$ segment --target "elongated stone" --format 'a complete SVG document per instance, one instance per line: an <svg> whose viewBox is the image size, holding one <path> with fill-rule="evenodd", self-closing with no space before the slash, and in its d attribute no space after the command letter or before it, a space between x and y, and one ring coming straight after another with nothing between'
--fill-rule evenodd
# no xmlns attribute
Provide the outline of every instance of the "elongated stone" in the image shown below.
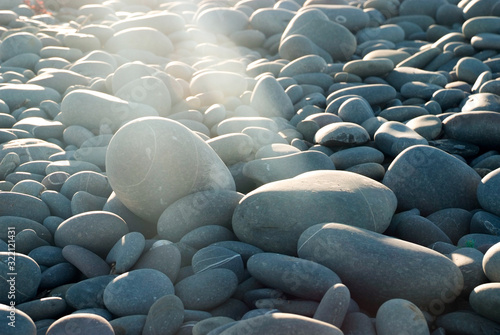
<svg viewBox="0 0 500 335"><path fill-rule="evenodd" d="M298 251L299 257L312 260L328 267L338 274L344 283L349 287L355 301L368 310L375 310L387 300L398 298L409 300L422 309L435 314L442 313L445 304L454 301L463 288L463 277L457 266L444 256L428 248L359 228L336 223L315 225L304 231L298 242ZM353 268L352 264L360 265ZM370 276L363 275L370 272Z"/></svg>

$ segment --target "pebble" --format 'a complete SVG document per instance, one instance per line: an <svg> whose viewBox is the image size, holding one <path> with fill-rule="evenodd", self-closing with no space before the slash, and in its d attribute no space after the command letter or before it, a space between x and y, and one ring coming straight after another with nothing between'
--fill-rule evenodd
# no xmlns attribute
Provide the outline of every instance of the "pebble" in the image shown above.
<svg viewBox="0 0 500 335"><path fill-rule="evenodd" d="M348 288L341 283L337 283L330 288L324 295L320 302L320 303L315 312L313 318L317 320L329 323L339 328L341 327L349 307L350 300L350 293Z"/></svg>
<svg viewBox="0 0 500 335"><path fill-rule="evenodd" d="M480 181L480 177L471 167L441 150L423 145L419 145L408 148L400 153L388 168L382 183L393 190L398 199L398 206L399 210L419 209L424 216L445 208L459 208L470 210L477 208L478 204L475 193ZM407 176L411 170L411 181L401 176ZM440 190L437 193L431 190Z"/></svg>
<svg viewBox="0 0 500 335"><path fill-rule="evenodd" d="M134 334L141 334L143 330L146 321L147 315L130 315L128 316L118 317L110 321L109 321L116 335L122 333L129 334L127 333Z"/></svg>
<svg viewBox="0 0 500 335"><path fill-rule="evenodd" d="M493 321L499 323L500 317L498 310L500 289L500 283L486 283L475 287L473 291L470 293L469 300L471 306L474 311L483 316Z"/></svg>
<svg viewBox="0 0 500 335"><path fill-rule="evenodd" d="M460 238L464 235L468 234L470 229L472 226L471 220L473 216L471 212L460 208L447 208L435 212L426 217L427 219L431 221L445 233L449 237L453 244L456 244Z"/></svg>
<svg viewBox="0 0 500 335"><path fill-rule="evenodd" d="M248 243L258 247L265 251L281 253L291 255L296 254L296 243L301 233L309 227L315 224L325 222L342 222L376 231L382 232L387 228L396 207L396 200L393 193L381 184L366 177L349 172L341 171L313 171L301 175L294 178L270 183L260 187L245 196L235 210L232 221L233 230L240 241ZM287 207L287 212L276 212L274 208L266 205L270 203L279 208ZM374 198L368 198L365 192L374 192ZM345 206L348 202L351 210L347 211ZM253 227L263 227L257 230ZM344 192L349 189L349 194Z"/></svg>
<svg viewBox="0 0 500 335"><path fill-rule="evenodd" d="M12 310L10 306L2 303L0 306L0 314L2 318L9 320L0 324L0 331L4 334L9 335L13 335L19 332L28 335L37 335L37 328L35 324L31 318L26 313L21 310L17 309L16 310L14 315L15 317L13 321L11 321ZM14 321L16 323L10 323ZM14 325L15 327L11 326Z"/></svg>
<svg viewBox="0 0 500 335"><path fill-rule="evenodd" d="M290 121L294 114L294 108L290 99L278 81L273 76L262 76L257 82L251 96L251 107L258 111L260 116L267 117L282 117Z"/></svg>
<svg viewBox="0 0 500 335"><path fill-rule="evenodd" d="M242 258L239 254L229 249L223 247L210 245L210 246L202 248L194 254L191 262L194 273L199 273L211 269L221 268L228 269L234 272L238 278L238 281L241 282L245 276Z"/></svg>
<svg viewBox="0 0 500 335"><path fill-rule="evenodd" d="M174 287L171 281L165 274L153 269L137 269L123 274L112 280L106 287L103 294L103 300L106 307L109 311L115 315L121 316L139 314L147 314L153 304L159 299L164 296L174 294Z"/></svg>
<svg viewBox="0 0 500 335"><path fill-rule="evenodd" d="M500 181L500 169L497 169L487 174L484 178L483 178L478 186L477 191L477 196L479 203L483 209L496 215L500 215L500 213L497 192L498 194L498 185Z"/></svg>
<svg viewBox="0 0 500 335"><path fill-rule="evenodd" d="M482 233L494 235L498 235L499 231L500 223L500 218L495 215L485 211L480 210L475 212L470 221L470 233ZM463 233L460 237L464 235Z"/></svg>
<svg viewBox="0 0 500 335"><path fill-rule="evenodd" d="M331 160L325 154L315 151L306 151L278 157L256 159L246 163L243 169L243 174L253 180L258 184L262 184L295 177L303 173L318 170L334 170L335 167Z"/></svg>
<svg viewBox="0 0 500 335"><path fill-rule="evenodd" d="M376 316L376 326L377 334L386 335L403 333L425 335L430 334L424 314L420 310L416 305L409 301L404 299L391 299L382 304L378 310Z"/></svg>
<svg viewBox="0 0 500 335"><path fill-rule="evenodd" d="M172 294L163 296L154 302L148 312L142 333L145 335L162 333L163 334L175 334L182 324L184 320L184 307L182 301L176 296Z"/></svg>
<svg viewBox="0 0 500 335"><path fill-rule="evenodd" d="M300 257L312 260L328 267L337 273L345 285L349 287L354 300L369 310L376 310L386 301L395 298L405 299L432 313L442 312L446 302L452 302L461 291L463 286L463 277L458 267L445 257L430 249L363 229L342 224L332 223L314 225L303 232L298 243L298 253ZM352 258L359 264L359 268L353 269L351 265ZM372 274L369 278L358 275L366 271ZM388 253L392 255L390 259L382 258L379 255ZM447 301L442 301L441 295L446 291ZM412 283L412 286L401 286L396 283ZM426 259L425 264L418 260Z"/></svg>
<svg viewBox="0 0 500 335"><path fill-rule="evenodd" d="M336 284L341 282L340 278L331 270L323 266L307 260L275 253L259 253L250 257L247 263L248 270L252 276L260 282L269 287L281 290L286 293L300 298L320 301L329 289Z"/></svg>
<svg viewBox="0 0 500 335"><path fill-rule="evenodd" d="M86 248L104 259L118 239L129 232L127 225L120 217L113 213L102 211L95 211L79 214L71 217L60 224L57 229L54 237L55 245L62 248L68 245L77 245Z"/></svg>
<svg viewBox="0 0 500 335"><path fill-rule="evenodd" d="M20 304L16 308L21 311L25 313L35 322L40 320L49 319L56 319L63 316L67 308L67 305L65 300L59 297L45 297L45 298L34 300Z"/></svg>
<svg viewBox="0 0 500 335"><path fill-rule="evenodd" d="M294 16L283 33L281 39L281 43L291 36L296 35L301 35L307 38L324 52L328 53L334 61L344 61L348 59L354 54L356 47L356 38L348 29L341 25L330 20L325 13L318 9L311 8L298 13ZM320 38L325 34L336 36L335 42ZM317 23L313 26L306 24L312 20Z"/></svg>
<svg viewBox="0 0 500 335"><path fill-rule="evenodd" d="M140 103L136 103L132 104L124 100L105 93L97 92L86 89L77 89L67 94L61 103L61 122L67 126L74 125L82 126L91 131L99 132L102 127L108 128L113 132L117 131L120 126L130 121L141 117L152 116L158 116L158 112L152 107L148 105Z"/></svg>
<svg viewBox="0 0 500 335"><path fill-rule="evenodd" d="M4 0L0 5L0 62L0 238L0 250L9 252L8 227L15 228L17 261L25 254L39 273L21 281L37 280L25 302L16 304L30 312L25 317L19 308L15 333L45 333L58 333L81 324L80 333L95 333L87 324L94 321L106 329L98 333L228 334L250 330L254 333L333 333L374 334L377 326L380 333L399 333L405 328L375 318L381 304L402 298L421 310L427 321L406 320L405 325L421 324L422 333L498 334L498 320L487 306L494 294L474 300L468 296L489 283L498 271L495 261L500 226L495 179L500 163L498 152L499 72L498 46L500 21L497 0L451 1L333 1L247 0L229 4L118 0L103 4L82 0L48 5L48 14L19 0ZM122 283L137 271L152 271L169 285L168 295L154 294L147 308L123 317L112 310L138 307L128 297L162 283L145 284L131 279L128 292L112 295L116 305L109 309L102 299L104 291L119 275ZM316 224L343 224L349 233L336 233L324 238L324 229L309 237L310 254L305 257L296 251L302 233ZM311 270L321 268L339 278L334 282L310 279ZM178 301L177 317L165 317L163 300ZM398 308L384 320L404 320L405 308ZM193 281L178 297L173 284ZM345 273L332 266L347 263ZM306 292L322 283L316 294ZM130 125L145 125L125 133ZM338 242L348 234L350 243ZM367 278L359 288L352 284ZM426 264L420 263L425 248ZM296 290L297 282L307 288Z"/></svg>
<svg viewBox="0 0 500 335"><path fill-rule="evenodd" d="M478 286L487 282L487 278L484 273L482 267L483 257L483 253L476 249L464 247L466 248L460 248L450 253L448 257L457 265L461 271L464 279L464 287L461 294L462 296L467 298L473 289Z"/></svg>
<svg viewBox="0 0 500 335"><path fill-rule="evenodd" d="M499 268L500 260L500 254L499 250L500 248L500 244L496 244L491 246L485 254L482 262L482 266L484 273L490 281L494 282L498 282L498 278L500 278L500 266Z"/></svg>
<svg viewBox="0 0 500 335"><path fill-rule="evenodd" d="M110 324L106 319L101 316L93 314L87 313L80 314L73 314L65 316L55 321L48 329L46 335L55 335L60 334L66 332L68 328L73 329L80 329L82 335L88 335L93 334L96 332L103 335L113 335L114 333L113 329Z"/></svg>
<svg viewBox="0 0 500 335"><path fill-rule="evenodd" d="M405 124L395 121L389 121L382 124L375 133L374 136L375 143L378 149L388 155L395 157L402 153L404 150L417 145L426 145L428 144L427 140Z"/></svg>
<svg viewBox="0 0 500 335"><path fill-rule="evenodd" d="M2 273L8 279L1 282L1 285L3 292L12 292L11 287L14 286L16 294L12 297L8 298L10 294L5 294L5 296L0 298L0 304L10 305L12 300L17 305L31 300L35 298L41 279L41 271L39 266L32 258L20 253L15 253L15 265L16 275L8 275L12 272L8 265L12 258L12 252L0 252L1 266Z"/></svg>
<svg viewBox="0 0 500 335"><path fill-rule="evenodd" d="M182 301L186 309L202 310L207 311L220 305L229 299L236 290L238 283L237 277L232 270L217 268L200 272L186 278L176 283L175 288L175 293Z"/></svg>
<svg viewBox="0 0 500 335"><path fill-rule="evenodd" d="M294 332L298 334L305 334L311 332L328 335L339 335L343 333L336 327L327 323L315 320L311 318L288 313L274 313L270 314L266 314L247 319L239 322L233 326L228 328L221 333L221 335L233 335L240 334L242 331L246 331L250 334L255 335L265 331L278 335L290 334L290 332Z"/></svg>
<svg viewBox="0 0 500 335"><path fill-rule="evenodd" d="M183 197L196 192L210 189L235 190L234 181L225 165L209 146L185 127L178 123L167 119L153 118L143 118L130 123L120 129L110 142L106 156L107 175L114 191L121 202L137 215L148 221L157 221L161 214L170 204ZM137 163L135 169L123 169L123 164L130 165L129 155L123 155L124 151L135 156L133 161ZM203 160L204 173L200 174L200 164ZM141 133L143 137L138 142L135 135ZM172 159L172 154L177 155L178 159ZM165 169L170 170L169 174L164 173ZM158 142L158 138L165 139ZM193 161L199 162L193 165Z"/></svg>
<svg viewBox="0 0 500 335"><path fill-rule="evenodd" d="M103 297L103 293L107 285L116 278L116 275L104 275L86 279L72 285L68 289L65 295L65 299L69 306L77 310L92 308L105 308Z"/></svg>
<svg viewBox="0 0 500 335"><path fill-rule="evenodd" d="M63 256L67 261L73 265L88 278L91 278L104 275L109 274L110 268L108 264L101 258L94 253L84 248L77 245L66 245L62 251Z"/></svg>

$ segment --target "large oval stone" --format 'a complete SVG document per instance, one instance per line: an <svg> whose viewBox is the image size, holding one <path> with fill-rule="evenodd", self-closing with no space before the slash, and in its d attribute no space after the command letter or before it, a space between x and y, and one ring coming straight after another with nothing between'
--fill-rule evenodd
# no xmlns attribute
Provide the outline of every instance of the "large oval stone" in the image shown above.
<svg viewBox="0 0 500 335"><path fill-rule="evenodd" d="M348 171L324 170L305 173L293 178L270 183L258 188L245 196L235 210L232 223L234 232L241 241L257 246L266 251L281 253L291 255L296 254L296 244L301 233L309 227L315 224L327 222L339 222L383 233L388 226L397 205L396 197L387 187L369 178Z"/></svg>
<svg viewBox="0 0 500 335"><path fill-rule="evenodd" d="M119 216L111 212L97 211L92 211L79 214L71 217L60 224L55 232L54 239L57 246L62 248L68 245L77 245L85 248L104 258L115 244L121 237L129 232L127 225Z"/></svg>
<svg viewBox="0 0 500 335"><path fill-rule="evenodd" d="M463 279L462 274L458 267L446 257L428 248L360 228L336 223L314 225L306 230L300 237L298 244L298 253L301 258L309 259L326 266L339 275L343 282L350 290L355 301L368 310L376 311L381 304L391 299L398 298L409 300L423 310L436 314L442 313L445 304L453 301L460 293L463 287Z"/></svg>
<svg viewBox="0 0 500 335"><path fill-rule="evenodd" d="M496 111L472 111L468 112L463 112L454 114L446 118L443 122L443 128L447 137L463 141L482 146L494 148L500 146L500 134L498 130L500 126L500 114Z"/></svg>
<svg viewBox="0 0 500 335"><path fill-rule="evenodd" d="M14 192L0 192L0 216L16 216L26 218L37 222L42 223L44 219L50 215L49 207L39 198L30 195Z"/></svg>
<svg viewBox="0 0 500 335"><path fill-rule="evenodd" d="M418 145L406 149L397 156L387 170L382 183L389 187L396 194L398 201L398 209L403 210L418 208L424 216L445 208L460 208L471 210L478 207L478 202L476 196L476 191L481 179L479 175L468 165L451 155L439 149L423 145Z"/></svg>
<svg viewBox="0 0 500 335"><path fill-rule="evenodd" d="M174 294L174 286L168 277L160 271L152 269L137 269L123 274L117 277L106 286L103 295L103 300L107 309L114 314L121 316L139 314L148 314L149 309L157 300L166 295Z"/></svg>
<svg viewBox="0 0 500 335"><path fill-rule="evenodd" d="M0 282L0 288L3 294L0 298L0 304L10 305L12 303L19 304L34 299L37 293L41 280L41 271L39 266L32 258L20 253L10 252L0 252L0 276L2 279ZM15 249L15 241L9 240L9 247Z"/></svg>
<svg viewBox="0 0 500 335"><path fill-rule="evenodd" d="M109 144L106 156L107 175L114 191L121 202L135 214L144 219L151 222L157 222L160 216L169 205L181 198L198 191L225 189L235 191L234 181L226 166L208 144L186 127L175 121L163 118L156 118L142 118L131 122L122 127L114 136Z"/></svg>

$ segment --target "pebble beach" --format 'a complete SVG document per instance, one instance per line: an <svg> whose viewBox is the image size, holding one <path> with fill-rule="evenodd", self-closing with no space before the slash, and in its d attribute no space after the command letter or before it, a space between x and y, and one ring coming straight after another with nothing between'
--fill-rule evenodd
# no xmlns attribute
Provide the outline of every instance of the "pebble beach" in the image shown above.
<svg viewBox="0 0 500 335"><path fill-rule="evenodd" d="M0 335L500 335L500 0L0 0Z"/></svg>

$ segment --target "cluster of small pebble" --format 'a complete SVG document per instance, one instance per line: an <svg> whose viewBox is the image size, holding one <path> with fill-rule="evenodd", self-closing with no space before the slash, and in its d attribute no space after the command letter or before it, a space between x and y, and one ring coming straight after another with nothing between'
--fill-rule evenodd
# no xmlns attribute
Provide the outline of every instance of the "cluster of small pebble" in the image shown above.
<svg viewBox="0 0 500 335"><path fill-rule="evenodd" d="M1 0L0 11L0 333L4 335L150 335L328 334L335 335L489 335L500 334L500 16L500 0L51 0L39 1Z"/></svg>

